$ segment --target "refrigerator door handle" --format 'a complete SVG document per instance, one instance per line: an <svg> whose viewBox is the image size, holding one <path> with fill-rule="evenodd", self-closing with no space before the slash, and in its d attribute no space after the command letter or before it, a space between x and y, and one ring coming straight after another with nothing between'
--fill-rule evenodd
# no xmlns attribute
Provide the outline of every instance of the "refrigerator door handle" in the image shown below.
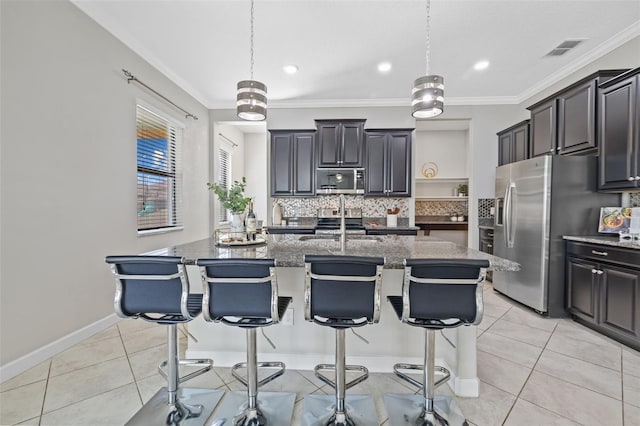
<svg viewBox="0 0 640 426"><path fill-rule="evenodd" d="M513 191L515 188L515 183L511 182L510 183L507 188L505 193L504 220L504 226L505 230L504 234L505 240L505 246L508 248L513 248L513 209Z"/></svg>
<svg viewBox="0 0 640 426"><path fill-rule="evenodd" d="M508 236L507 247L514 248L515 232L513 228L515 222L514 213L514 208L516 202L514 196L514 191L516 190L516 186L515 182L511 182L509 186L509 202L508 206L509 214Z"/></svg>

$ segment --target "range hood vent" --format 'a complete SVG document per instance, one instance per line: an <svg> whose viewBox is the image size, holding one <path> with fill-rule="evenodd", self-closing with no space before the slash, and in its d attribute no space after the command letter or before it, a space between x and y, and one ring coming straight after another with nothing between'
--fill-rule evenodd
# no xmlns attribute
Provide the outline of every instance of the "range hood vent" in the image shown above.
<svg viewBox="0 0 640 426"><path fill-rule="evenodd" d="M544 56L559 56L563 55L569 51L573 49L586 39L567 39L562 42Z"/></svg>

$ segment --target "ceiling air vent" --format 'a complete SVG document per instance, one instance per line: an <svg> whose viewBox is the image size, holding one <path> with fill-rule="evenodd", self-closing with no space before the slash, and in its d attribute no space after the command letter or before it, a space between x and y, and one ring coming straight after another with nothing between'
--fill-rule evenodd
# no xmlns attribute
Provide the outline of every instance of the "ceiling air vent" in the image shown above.
<svg viewBox="0 0 640 426"><path fill-rule="evenodd" d="M586 39L567 39L561 43L544 56L559 56L563 55L584 41Z"/></svg>

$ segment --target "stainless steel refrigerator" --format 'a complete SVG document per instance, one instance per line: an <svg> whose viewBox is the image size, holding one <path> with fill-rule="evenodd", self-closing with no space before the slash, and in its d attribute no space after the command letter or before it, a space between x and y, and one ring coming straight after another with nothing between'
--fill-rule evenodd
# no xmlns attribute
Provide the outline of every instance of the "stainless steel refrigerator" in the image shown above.
<svg viewBox="0 0 640 426"><path fill-rule="evenodd" d="M565 303L565 246L562 235L596 235L600 207L620 205L620 194L596 193L597 175L597 158L592 156L571 156L547 155L497 167L495 191L496 201L494 239L494 255L518 262L522 270L515 272L493 272L494 289L517 301L551 317L566 316Z"/></svg>

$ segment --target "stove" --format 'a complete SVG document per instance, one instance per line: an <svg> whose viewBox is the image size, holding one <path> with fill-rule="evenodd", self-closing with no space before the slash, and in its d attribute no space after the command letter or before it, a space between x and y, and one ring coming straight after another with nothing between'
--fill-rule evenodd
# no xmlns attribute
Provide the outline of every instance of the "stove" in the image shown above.
<svg viewBox="0 0 640 426"><path fill-rule="evenodd" d="M317 218L316 233L326 233L339 231L341 219L340 210L337 208L322 208L317 210ZM345 214L345 227L348 233L365 233L365 228L363 224L362 213L362 209L358 208L347 208Z"/></svg>

